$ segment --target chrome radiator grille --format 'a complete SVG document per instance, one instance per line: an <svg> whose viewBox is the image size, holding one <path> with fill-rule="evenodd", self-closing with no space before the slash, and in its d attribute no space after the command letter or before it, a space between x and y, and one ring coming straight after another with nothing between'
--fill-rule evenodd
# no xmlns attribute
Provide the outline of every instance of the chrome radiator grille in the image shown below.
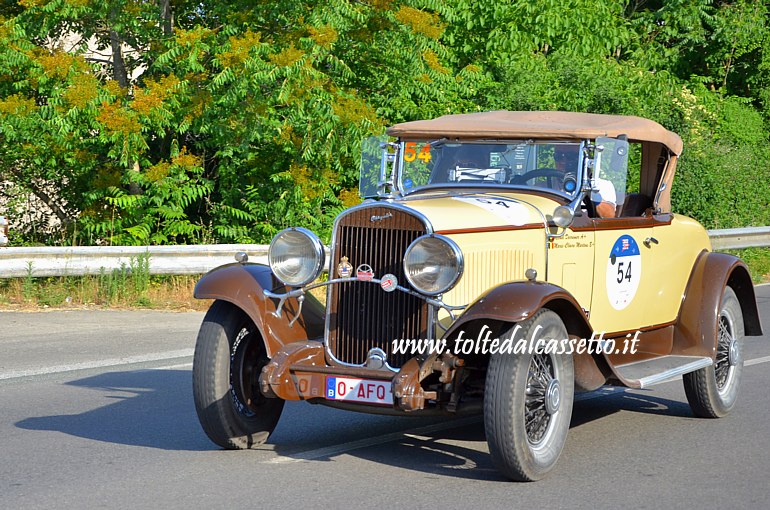
<svg viewBox="0 0 770 510"><path fill-rule="evenodd" d="M329 297L328 343L331 352L336 359L346 364L363 364L370 349L378 347L388 355L388 363L394 368L399 367L412 356L392 353L393 339L418 339L425 338L427 327L427 306L424 301L399 291L387 293L382 290L378 284L363 282L349 282L330 286ZM395 275L402 286L408 286L402 266L403 256L411 241L426 233L425 227L419 218L399 209L378 206L354 210L338 222L332 253L330 270L336 278L337 267L342 257L346 257L354 269L363 264L371 266L377 279L388 273Z"/></svg>

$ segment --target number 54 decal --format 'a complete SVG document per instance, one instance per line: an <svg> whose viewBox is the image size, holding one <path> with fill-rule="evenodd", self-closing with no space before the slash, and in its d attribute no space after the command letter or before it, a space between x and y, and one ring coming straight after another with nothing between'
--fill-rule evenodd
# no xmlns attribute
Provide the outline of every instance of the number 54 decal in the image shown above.
<svg viewBox="0 0 770 510"><path fill-rule="evenodd" d="M415 142L406 142L404 148L404 153L403 157L405 162L414 162L417 158L425 163L429 163L432 158L431 151L431 147L429 143L419 145Z"/></svg>
<svg viewBox="0 0 770 510"><path fill-rule="evenodd" d="M642 271L642 262L639 247L635 240L630 235L622 235L615 242L610 253L607 267L606 280L607 295L611 305L617 310L621 310L627 307L633 299L638 289Z"/></svg>
<svg viewBox="0 0 770 510"><path fill-rule="evenodd" d="M618 262L617 265L618 266L617 273L618 273L617 280L617 284L622 284L624 279L630 282L632 278L632 273L631 271L632 263L633 262L629 261L626 269L624 274L624 262Z"/></svg>

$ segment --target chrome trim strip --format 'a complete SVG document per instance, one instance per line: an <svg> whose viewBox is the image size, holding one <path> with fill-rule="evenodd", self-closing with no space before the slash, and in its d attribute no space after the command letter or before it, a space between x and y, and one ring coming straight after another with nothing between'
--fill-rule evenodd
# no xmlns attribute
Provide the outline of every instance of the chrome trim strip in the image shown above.
<svg viewBox="0 0 770 510"><path fill-rule="evenodd" d="M421 200L423 199L444 197L467 193L486 194L484 190L489 190L493 192L506 192L511 193L522 192L535 192L546 196L552 199L557 197L566 200L568 204L575 197L559 191L548 188L541 188L530 186L504 184L486 185L479 185L473 186L466 184L442 184L440 185L427 185L412 189L409 193L397 198L401 201ZM435 195L427 197L422 195L428 193L434 193Z"/></svg>
<svg viewBox="0 0 770 510"><path fill-rule="evenodd" d="M707 356L703 358L668 370L657 374L639 379L640 388L644 389L645 388L662 382L670 378L685 374L704 368L713 364L713 360Z"/></svg>

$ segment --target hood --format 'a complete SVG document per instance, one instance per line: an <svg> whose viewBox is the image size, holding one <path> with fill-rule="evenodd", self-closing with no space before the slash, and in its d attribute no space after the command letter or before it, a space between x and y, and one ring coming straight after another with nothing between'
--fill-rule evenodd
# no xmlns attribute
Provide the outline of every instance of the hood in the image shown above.
<svg viewBox="0 0 770 510"><path fill-rule="evenodd" d="M482 231L509 230L518 227L525 228L544 227L544 220L550 217L557 206L562 205L559 201L539 195L520 193L504 193L493 195L479 193L448 196L400 199L394 202L417 211L429 219L436 233L448 233L466 231Z"/></svg>

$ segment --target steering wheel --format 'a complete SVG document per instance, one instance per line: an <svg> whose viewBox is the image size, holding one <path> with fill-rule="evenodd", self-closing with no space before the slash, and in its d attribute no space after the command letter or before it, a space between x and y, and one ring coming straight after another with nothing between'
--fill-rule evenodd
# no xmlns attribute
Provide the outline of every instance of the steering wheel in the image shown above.
<svg viewBox="0 0 770 510"><path fill-rule="evenodd" d="M542 168L537 168L527 172L519 176L514 177L513 184L524 184L528 181L538 178L544 177L548 179L548 185L553 189L562 189L562 181L565 175L565 173L553 168L548 168L544 167ZM550 179L558 179L556 182L558 186L553 186L554 182Z"/></svg>

